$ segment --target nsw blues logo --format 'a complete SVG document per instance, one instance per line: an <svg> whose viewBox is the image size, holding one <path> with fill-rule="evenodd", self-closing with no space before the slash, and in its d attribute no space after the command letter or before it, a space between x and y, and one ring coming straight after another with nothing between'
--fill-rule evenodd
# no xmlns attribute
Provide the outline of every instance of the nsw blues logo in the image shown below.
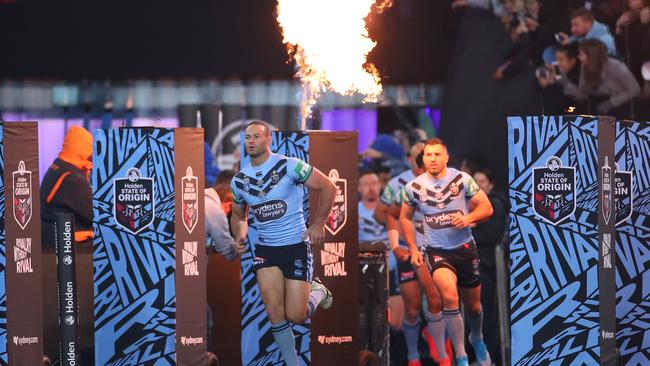
<svg viewBox="0 0 650 366"><path fill-rule="evenodd" d="M325 226L326 230L330 232L330 234L335 235L344 227L347 221L347 179L340 179L339 173L336 169L332 169L329 173L329 178L336 187L334 202Z"/></svg>
<svg viewBox="0 0 650 366"><path fill-rule="evenodd" d="M623 171L619 170L617 164L616 167L614 188L615 204L616 226L618 226L627 220L632 215L633 207L633 173L630 171Z"/></svg>
<svg viewBox="0 0 650 366"><path fill-rule="evenodd" d="M137 234L152 223L155 211L154 202L154 189L153 178L142 177L138 168L131 168L127 171L126 178L118 178L113 181L114 188L113 207L114 218L118 226L120 226L133 234Z"/></svg>
<svg viewBox="0 0 650 366"><path fill-rule="evenodd" d="M576 208L575 191L575 167L563 167L561 159L556 156L552 156L547 161L545 167L541 167L533 168L533 172L532 176L533 180L532 204L535 214L552 225L556 225L568 218L573 214Z"/></svg>
<svg viewBox="0 0 650 366"><path fill-rule="evenodd" d="M20 161L18 165L18 170L12 173L13 181L13 215L15 220L24 231L32 216L32 191L31 180L32 172L26 170L24 161Z"/></svg>
<svg viewBox="0 0 650 366"><path fill-rule="evenodd" d="M195 175L194 177L192 168L188 166L186 171L186 175L182 178L182 220L185 227L189 233L192 233L198 221L198 179Z"/></svg>

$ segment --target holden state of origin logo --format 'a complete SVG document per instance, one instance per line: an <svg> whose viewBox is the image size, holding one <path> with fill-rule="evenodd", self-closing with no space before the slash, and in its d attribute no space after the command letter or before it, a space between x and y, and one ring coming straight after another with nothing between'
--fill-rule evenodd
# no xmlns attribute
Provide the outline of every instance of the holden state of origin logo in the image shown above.
<svg viewBox="0 0 650 366"><path fill-rule="evenodd" d="M347 221L347 179L340 179L339 173L336 169L332 169L329 173L329 179L336 187L336 191L334 201L330 213L326 222L325 228L333 235L335 235L343 228Z"/></svg>
<svg viewBox="0 0 650 366"><path fill-rule="evenodd" d="M125 178L116 178L113 182L114 193L113 212L114 218L117 225L134 234L138 233L150 225L153 221L155 211L154 202L154 178L142 177L140 170L134 167L128 170Z"/></svg>
<svg viewBox="0 0 650 366"><path fill-rule="evenodd" d="M188 166L186 171L186 175L182 178L182 220L185 227L189 233L192 233L198 221L198 179L195 175L194 177L192 168Z"/></svg>
<svg viewBox="0 0 650 366"><path fill-rule="evenodd" d="M611 166L609 165L609 161L608 156L605 156L604 163L601 169L601 186L603 209L602 208L603 219L607 225L611 217L613 207L612 206L612 190L613 178Z"/></svg>
<svg viewBox="0 0 650 366"><path fill-rule="evenodd" d="M557 225L572 215L576 208L576 199L575 188L576 186L575 167L563 167L561 159L555 155L547 159L545 167L537 167L533 168L532 180L533 178L532 204L534 212L539 217L553 225Z"/></svg>
<svg viewBox="0 0 650 366"><path fill-rule="evenodd" d="M24 161L20 161L18 165L18 170L12 173L13 189L13 200L12 204L13 208L13 215L15 220L24 231L32 216L32 191L31 180L32 172L26 170Z"/></svg>
<svg viewBox="0 0 650 366"><path fill-rule="evenodd" d="M630 171L621 171L616 163L616 169L614 183L615 210L616 220L615 226L618 226L627 220L632 215L633 209L633 173Z"/></svg>

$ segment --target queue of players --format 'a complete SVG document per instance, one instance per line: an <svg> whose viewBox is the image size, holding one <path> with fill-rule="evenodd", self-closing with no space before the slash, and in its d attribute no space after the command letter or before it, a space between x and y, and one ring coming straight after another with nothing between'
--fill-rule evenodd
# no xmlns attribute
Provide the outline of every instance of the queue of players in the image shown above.
<svg viewBox="0 0 650 366"><path fill-rule="evenodd" d="M448 166L449 154L443 141L435 138L412 145L409 156L409 169L391 179L381 193L379 176L370 169L359 173L359 242L385 240L390 248L389 266L390 270L389 290L390 326L403 332L406 343L409 366L421 365L418 347L419 337L425 333L433 359L440 365L470 365L465 345L465 322L469 327L469 341L474 351L476 362L482 366L492 364L482 333L483 315L479 274L479 252L471 231L477 224L489 219L493 211L492 205L485 192L479 188L472 176ZM420 332L422 318L427 322L425 332ZM460 311L461 302L464 309L464 320Z"/></svg>

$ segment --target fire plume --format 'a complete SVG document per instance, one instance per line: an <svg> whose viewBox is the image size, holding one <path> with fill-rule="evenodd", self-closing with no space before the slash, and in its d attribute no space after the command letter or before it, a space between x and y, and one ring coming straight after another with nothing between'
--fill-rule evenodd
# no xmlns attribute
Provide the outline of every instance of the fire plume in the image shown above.
<svg viewBox="0 0 650 366"><path fill-rule="evenodd" d="M311 108L324 91L331 90L343 95L358 93L364 95L364 102L375 102L382 91L379 74L374 65L365 59L377 43L370 39L366 27L366 18L372 11L381 12L385 7L390 6L390 0L383 0L376 4L376 0L278 0L277 19L283 31L283 41L286 45L290 55L295 59L297 66L296 76L301 80L303 91L301 103L301 113L304 127L305 120L311 115Z"/></svg>

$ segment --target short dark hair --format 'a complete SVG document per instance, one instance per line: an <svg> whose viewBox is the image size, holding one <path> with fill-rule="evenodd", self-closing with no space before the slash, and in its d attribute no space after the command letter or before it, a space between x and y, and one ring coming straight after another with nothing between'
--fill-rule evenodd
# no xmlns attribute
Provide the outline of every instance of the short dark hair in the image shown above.
<svg viewBox="0 0 650 366"><path fill-rule="evenodd" d="M234 170L227 169L223 169L225 170L220 171L217 176L216 179L215 186L222 183L229 184L230 184L231 181L235 174Z"/></svg>
<svg viewBox="0 0 650 366"><path fill-rule="evenodd" d="M577 18L579 17L586 21L594 22L595 18L594 14L589 9L582 7L584 8L579 8L573 11L571 15L571 19Z"/></svg>
<svg viewBox="0 0 650 366"><path fill-rule="evenodd" d="M443 141L442 139L435 137L433 138L431 138L425 141L425 146L427 146L442 145L447 151L448 149L446 145Z"/></svg>
<svg viewBox="0 0 650 366"><path fill-rule="evenodd" d="M494 183L494 178L493 174L490 169L483 167L479 167L474 171L474 175L478 173L483 173L486 177L490 183Z"/></svg>
<svg viewBox="0 0 650 366"><path fill-rule="evenodd" d="M424 164L423 159L424 151L422 150L415 158L415 160L416 164L419 169L423 169L424 168Z"/></svg>
<svg viewBox="0 0 650 366"><path fill-rule="evenodd" d="M359 172L358 178L360 181L362 177L366 175L372 174L377 175L377 172L373 171L375 170L368 169L364 169L360 171Z"/></svg>
<svg viewBox="0 0 650 366"><path fill-rule="evenodd" d="M253 120L248 123L247 124L244 130L244 131L250 127L251 126L256 125L263 126L265 130L265 132L267 136L270 135L270 127L268 123L264 121L260 120Z"/></svg>
<svg viewBox="0 0 650 366"><path fill-rule="evenodd" d="M571 42L571 43L564 45L560 45L556 50L556 52L562 52L566 54L570 59L576 59L578 58L579 50L579 43L577 42Z"/></svg>

